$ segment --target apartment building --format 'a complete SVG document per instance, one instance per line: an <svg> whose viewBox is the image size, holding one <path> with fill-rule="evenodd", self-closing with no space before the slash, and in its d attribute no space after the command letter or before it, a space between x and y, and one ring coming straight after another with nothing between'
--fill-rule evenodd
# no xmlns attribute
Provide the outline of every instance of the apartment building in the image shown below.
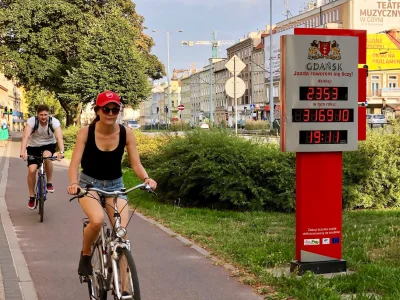
<svg viewBox="0 0 400 300"><path fill-rule="evenodd" d="M220 124L229 121L229 115L232 119L232 112L233 111L229 112L228 105L230 98L225 91L225 85L227 81L232 75L226 68L225 66L228 60L224 59L217 62L213 64L214 80L213 88L214 92L214 99L213 101L215 105L215 111L214 109L215 115L214 120L215 124Z"/></svg>
<svg viewBox="0 0 400 300"><path fill-rule="evenodd" d="M192 78L190 75L181 78L181 102L184 106L184 110L180 111L180 119L184 122L191 122L192 120L192 105L191 98L192 94L191 90L192 86Z"/></svg>
<svg viewBox="0 0 400 300"><path fill-rule="evenodd" d="M227 60L231 59L236 54L246 65L245 69L238 75L245 83L246 89L244 95L238 99L238 116L239 120L243 120L251 116L247 114L250 104L254 103L252 98L253 92L252 71L252 65L254 68L253 59L253 51L255 47L259 46L262 40L262 36L263 32L253 32L249 33L247 37L240 40L240 42L228 48L227 49ZM228 110L232 113L232 108L234 105L234 99L229 99Z"/></svg>
<svg viewBox="0 0 400 300"><path fill-rule="evenodd" d="M320 0L309 2L307 7L298 15L277 23L273 35L272 53L279 52L279 40L281 35L294 33L294 28L335 28L367 30L367 63L369 70L367 82L367 113L385 113L391 116L395 110L400 110L400 91L399 87L400 69L400 36L399 32L400 26L400 14L396 5L390 5L391 1L361 0ZM274 76L274 103L279 103L279 88L275 91L275 87L280 84L279 61L275 56L275 65L273 62ZM265 49L265 61L266 69L269 70L269 48L268 35L263 35ZM265 80L269 82L268 72ZM268 84L266 94L269 95ZM275 100L276 95L278 101Z"/></svg>

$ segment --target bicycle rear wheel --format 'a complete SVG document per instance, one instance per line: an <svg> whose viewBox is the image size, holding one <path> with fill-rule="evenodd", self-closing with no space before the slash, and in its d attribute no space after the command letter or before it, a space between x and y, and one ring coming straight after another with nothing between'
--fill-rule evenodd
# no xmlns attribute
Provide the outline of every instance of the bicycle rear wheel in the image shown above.
<svg viewBox="0 0 400 300"><path fill-rule="evenodd" d="M43 178L39 177L38 187L39 189L39 199L38 197L39 204L39 208L40 222L43 222L44 216L44 199L45 195L44 186L44 182Z"/></svg>
<svg viewBox="0 0 400 300"><path fill-rule="evenodd" d="M137 300L141 300L139 284L138 276L135 264L131 253L128 249L124 248L119 248L118 251L119 252L117 264L117 270L113 270L118 272L118 284L114 284L114 300L129 299ZM118 298L117 288L119 289L119 294L123 295L123 298ZM131 298L127 297L131 296Z"/></svg>

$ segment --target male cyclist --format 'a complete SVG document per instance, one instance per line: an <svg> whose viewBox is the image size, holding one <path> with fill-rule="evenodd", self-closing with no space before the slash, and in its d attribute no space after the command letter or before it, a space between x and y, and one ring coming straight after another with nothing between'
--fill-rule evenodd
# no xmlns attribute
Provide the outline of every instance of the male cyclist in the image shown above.
<svg viewBox="0 0 400 300"><path fill-rule="evenodd" d="M35 159L29 159L27 155L48 157L53 156L56 151L56 140L60 151L57 156L60 161L63 157L64 149L63 138L60 121L49 115L49 106L42 104L37 107L37 115L27 120L21 144L20 155L25 161L28 159L28 173L27 179L30 196L28 204L28 208L35 209L37 204L35 195L36 175L37 169L39 165L39 161ZM53 194L54 190L52 183L53 168L52 161L46 159L44 163L47 180L47 191Z"/></svg>

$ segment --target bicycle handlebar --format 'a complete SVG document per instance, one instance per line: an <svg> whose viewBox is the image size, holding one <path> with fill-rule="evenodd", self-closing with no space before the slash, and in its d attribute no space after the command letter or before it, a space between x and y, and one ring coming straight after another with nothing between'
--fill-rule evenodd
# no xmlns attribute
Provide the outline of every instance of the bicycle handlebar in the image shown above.
<svg viewBox="0 0 400 300"><path fill-rule="evenodd" d="M134 190L139 189L145 190L150 193L157 194L151 189L150 185L146 184L147 183L142 183L127 190L124 188L119 191L108 192L88 185L84 188L78 187L78 192L76 196L70 199L70 202L74 200L74 199L81 198L88 194L89 191L94 191L99 193L105 196L126 195Z"/></svg>
<svg viewBox="0 0 400 300"><path fill-rule="evenodd" d="M53 156L47 157L40 156L28 155L28 157L27 155L28 159L33 160L31 159L47 160L57 160L58 158L57 156Z"/></svg>

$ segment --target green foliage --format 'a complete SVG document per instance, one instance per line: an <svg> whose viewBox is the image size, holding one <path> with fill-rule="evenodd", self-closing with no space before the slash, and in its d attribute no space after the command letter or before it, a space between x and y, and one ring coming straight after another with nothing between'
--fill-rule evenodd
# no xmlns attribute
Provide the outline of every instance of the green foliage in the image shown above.
<svg viewBox="0 0 400 300"><path fill-rule="evenodd" d="M80 127L76 126L70 126L63 130L64 148L65 151L72 150L73 150L74 146L76 142L76 138L80 129Z"/></svg>
<svg viewBox="0 0 400 300"><path fill-rule="evenodd" d="M166 145L170 141L175 138L171 135L166 134L160 135L156 135L152 136L143 134L140 130L132 130L132 132L135 136L138 152L142 163L144 167L148 167L148 162L151 157L158 154L162 146ZM122 164L125 167L130 167L129 157L125 151Z"/></svg>
<svg viewBox="0 0 400 300"><path fill-rule="evenodd" d="M36 109L37 105L42 104L42 102L50 107L54 107L54 112L53 116L62 122L65 116L65 112L62 108L59 102L55 97L56 94L41 90L37 87L34 87L25 93L25 98L28 104L29 115L32 116L36 115Z"/></svg>
<svg viewBox="0 0 400 300"><path fill-rule="evenodd" d="M246 120L245 125L245 129L248 130L264 130L269 129L270 125L269 126L269 122L260 120Z"/></svg>
<svg viewBox="0 0 400 300"><path fill-rule="evenodd" d="M150 52L154 43L152 39L143 33L143 17L136 13L134 4L128 0L88 1L67 0L15 0L2 3L0 10L0 60L2 71L8 79L13 79L28 90L37 86L55 94L66 113L67 125L72 124L74 116L79 116L82 103L89 103L98 93L107 89L112 89L121 94L124 104L136 105L145 98L150 90L147 78L160 79L164 73L163 65Z"/></svg>
<svg viewBox="0 0 400 300"><path fill-rule="evenodd" d="M170 201L180 200L183 205L254 210L267 209L294 210L294 162L293 155L281 152L275 144L261 145L230 135L225 130L197 130L187 133L185 138L175 139L161 148L160 154L154 156L149 159L153 177L157 179L160 198Z"/></svg>
<svg viewBox="0 0 400 300"><path fill-rule="evenodd" d="M183 131L190 130L191 128L189 123L185 122L180 120L181 121L175 121L171 123L170 127L171 131L175 132L178 131Z"/></svg>
<svg viewBox="0 0 400 300"><path fill-rule="evenodd" d="M392 127L393 131L389 131L386 129L377 129L369 130L367 140L359 143L359 151L351 152L344 153L343 184L343 195L345 208L372 208L395 207L400 206L400 142L399 129L396 127Z"/></svg>

